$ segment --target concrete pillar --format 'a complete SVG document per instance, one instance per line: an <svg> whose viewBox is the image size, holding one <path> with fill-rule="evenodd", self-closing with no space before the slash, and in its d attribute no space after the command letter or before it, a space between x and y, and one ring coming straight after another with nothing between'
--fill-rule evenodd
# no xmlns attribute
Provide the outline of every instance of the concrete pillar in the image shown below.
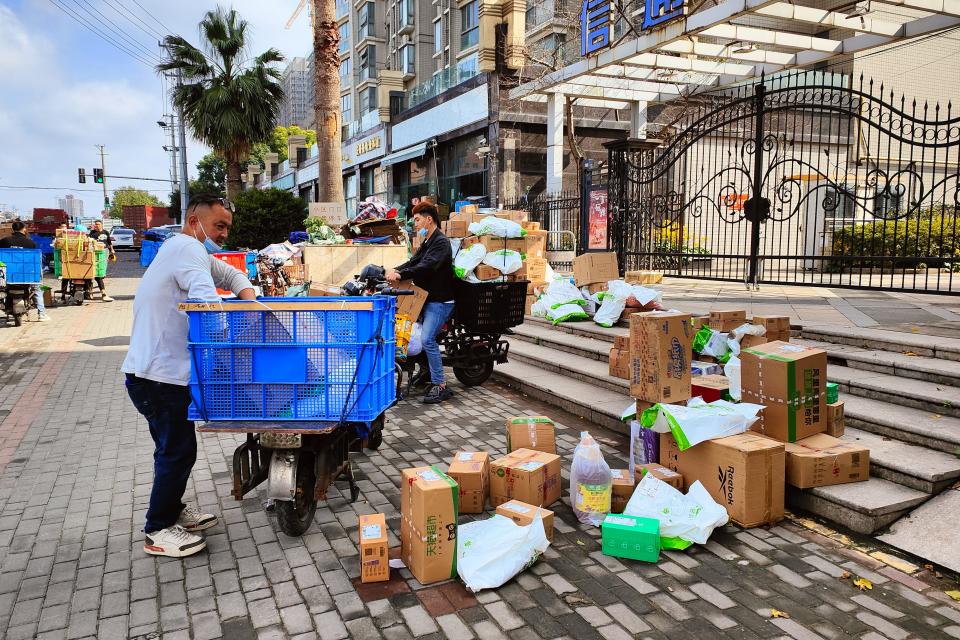
<svg viewBox="0 0 960 640"><path fill-rule="evenodd" d="M558 193L563 190L564 110L564 95L557 93L548 94L547 111L547 150L546 189L547 193Z"/></svg>
<svg viewBox="0 0 960 640"><path fill-rule="evenodd" d="M647 107L648 103L644 101L631 102L630 117L630 138L639 139L645 139L647 127Z"/></svg>

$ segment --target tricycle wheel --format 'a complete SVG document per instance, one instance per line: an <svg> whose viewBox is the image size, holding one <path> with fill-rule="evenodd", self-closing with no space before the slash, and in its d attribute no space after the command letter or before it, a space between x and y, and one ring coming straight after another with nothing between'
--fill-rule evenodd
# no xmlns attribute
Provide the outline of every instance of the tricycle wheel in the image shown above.
<svg viewBox="0 0 960 640"><path fill-rule="evenodd" d="M314 467L314 454L306 450L301 450L298 458L296 482L296 491L294 500L278 500L275 504L279 527L287 535L293 537L302 536L309 528L315 515L317 504L315 496L315 489L316 479Z"/></svg>
<svg viewBox="0 0 960 640"><path fill-rule="evenodd" d="M22 324L22 317L24 317L20 314L16 314L16 312L13 316L14 320L14 323L15 327L20 327Z"/></svg>
<svg viewBox="0 0 960 640"><path fill-rule="evenodd" d="M467 367L453 367L453 371L455 376L460 382L469 387L481 385L488 380L492 374L494 366L494 362L490 360L483 362L479 362Z"/></svg>
<svg viewBox="0 0 960 640"><path fill-rule="evenodd" d="M368 436L367 435L366 448L372 450L377 450L382 445L383 439L383 430L385 422L385 416L381 414L371 425L371 430Z"/></svg>

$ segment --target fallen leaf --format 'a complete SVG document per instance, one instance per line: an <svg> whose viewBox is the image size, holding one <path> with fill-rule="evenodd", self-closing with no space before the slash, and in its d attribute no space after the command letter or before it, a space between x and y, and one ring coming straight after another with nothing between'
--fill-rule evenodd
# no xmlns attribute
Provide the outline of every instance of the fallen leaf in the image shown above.
<svg viewBox="0 0 960 640"><path fill-rule="evenodd" d="M960 601L960 591L956 590L952 590L954 591L949 591L945 592L948 596L957 601Z"/></svg>
<svg viewBox="0 0 960 640"><path fill-rule="evenodd" d="M904 352L904 355L909 356L913 356L913 357L917 356L917 354L913 352L907 351L908 352Z"/></svg>
<svg viewBox="0 0 960 640"><path fill-rule="evenodd" d="M851 577L851 573L848 571L844 571L839 578L839 579L843 580L844 579L848 579Z"/></svg>
<svg viewBox="0 0 960 640"><path fill-rule="evenodd" d="M776 609L771 609L771 618L779 618L790 619L790 614Z"/></svg>
<svg viewBox="0 0 960 640"><path fill-rule="evenodd" d="M853 581L853 585L859 588L861 591L872 590L873 586L869 580L865 578L858 578Z"/></svg>
<svg viewBox="0 0 960 640"><path fill-rule="evenodd" d="M576 544L580 546L585 546L585 543L580 540L576 540Z"/></svg>

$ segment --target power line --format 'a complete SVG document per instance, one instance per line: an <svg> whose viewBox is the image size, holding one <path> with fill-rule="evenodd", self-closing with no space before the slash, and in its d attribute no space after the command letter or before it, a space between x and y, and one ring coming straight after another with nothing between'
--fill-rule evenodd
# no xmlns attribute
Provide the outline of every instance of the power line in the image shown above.
<svg viewBox="0 0 960 640"><path fill-rule="evenodd" d="M154 15L136 0L132 0L134 4L144 11L148 16L154 20L165 32L170 34L174 33L173 30L168 27L163 23L157 19Z"/></svg>
<svg viewBox="0 0 960 640"><path fill-rule="evenodd" d="M117 42L88 22L82 17L74 13L64 6L60 4L58 0L48 0L55 6L72 19L105 41L124 53L125 53L135 60L153 69L154 64Z"/></svg>
<svg viewBox="0 0 960 640"><path fill-rule="evenodd" d="M90 189L67 187L52 187L36 186L32 185L28 186L0 185L0 189L15 191L46 190L81 192L95 192L99 193L101 189ZM152 189L139 189L137 190L155 193L169 193L170 190ZM115 191L124 187L118 187Z"/></svg>
<svg viewBox="0 0 960 640"><path fill-rule="evenodd" d="M113 0L103 0L119 14L125 18L129 22L138 28L152 38L163 38L165 34L155 29L145 22L135 13L121 5L114 4ZM133 16L131 17L141 24L139 25L128 16Z"/></svg>
<svg viewBox="0 0 960 640"><path fill-rule="evenodd" d="M83 0L83 5L80 0L73 0L74 4L81 10L86 10L87 16L115 34L122 40L131 45L135 50L146 55L147 59L160 61L154 52L123 32L114 21L108 18L87 0ZM102 19L99 20L91 14L91 11Z"/></svg>

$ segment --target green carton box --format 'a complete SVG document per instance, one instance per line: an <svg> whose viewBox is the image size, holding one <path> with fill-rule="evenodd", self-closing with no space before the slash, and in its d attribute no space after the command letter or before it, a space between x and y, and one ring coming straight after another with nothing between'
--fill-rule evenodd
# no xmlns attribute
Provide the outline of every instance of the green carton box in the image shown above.
<svg viewBox="0 0 960 640"><path fill-rule="evenodd" d="M837 383L827 382L826 385L826 403L829 404L835 403L839 401L839 387Z"/></svg>
<svg viewBox="0 0 960 640"><path fill-rule="evenodd" d="M608 514L602 524L602 551L605 555L656 563L659 557L661 547L659 531L659 521L651 518L638 517L621 514Z"/></svg>

